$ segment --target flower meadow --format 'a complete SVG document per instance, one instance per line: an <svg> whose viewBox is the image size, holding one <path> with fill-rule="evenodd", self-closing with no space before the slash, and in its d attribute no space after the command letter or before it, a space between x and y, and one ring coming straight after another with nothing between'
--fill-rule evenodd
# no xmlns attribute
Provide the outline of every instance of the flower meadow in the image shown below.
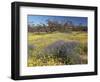
<svg viewBox="0 0 100 82"><path fill-rule="evenodd" d="M87 64L88 62L88 53L87 55L88 49L87 36L87 32L82 31L78 31L64 32L60 32L56 31L51 33L46 33L42 32L40 33L36 33L28 32L28 57L27 62L28 60L27 65L28 67L37 66L48 66L65 65L72 65L83 64Z"/></svg>

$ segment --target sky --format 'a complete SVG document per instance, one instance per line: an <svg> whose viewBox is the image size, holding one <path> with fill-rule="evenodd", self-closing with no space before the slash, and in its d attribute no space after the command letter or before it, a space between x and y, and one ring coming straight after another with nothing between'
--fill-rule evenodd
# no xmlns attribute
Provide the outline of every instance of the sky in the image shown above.
<svg viewBox="0 0 100 82"><path fill-rule="evenodd" d="M65 16L53 16L39 15L28 15L27 20L28 20L28 24L32 25L33 23L34 25L41 24L47 24L47 20L50 19L51 20L64 21L72 21L74 25L79 25L80 23L84 26L87 26L88 22L88 18L86 17L79 17Z"/></svg>

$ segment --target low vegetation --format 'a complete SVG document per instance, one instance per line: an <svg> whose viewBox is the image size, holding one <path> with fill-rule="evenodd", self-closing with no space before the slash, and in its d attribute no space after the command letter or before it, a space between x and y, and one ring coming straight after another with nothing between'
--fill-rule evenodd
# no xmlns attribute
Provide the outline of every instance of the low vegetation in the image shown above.
<svg viewBox="0 0 100 82"><path fill-rule="evenodd" d="M28 66L43 66L60 65L69 65L82 64L86 64L88 63L87 60L87 32L83 31L77 31L63 32L55 31L50 33L42 32L39 33L35 32L29 32L28 37Z"/></svg>

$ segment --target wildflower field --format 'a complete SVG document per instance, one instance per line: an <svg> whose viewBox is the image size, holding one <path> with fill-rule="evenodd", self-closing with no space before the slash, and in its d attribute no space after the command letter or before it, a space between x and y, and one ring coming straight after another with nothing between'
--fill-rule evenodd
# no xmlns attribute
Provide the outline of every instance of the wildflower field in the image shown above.
<svg viewBox="0 0 100 82"><path fill-rule="evenodd" d="M50 33L43 32L37 33L28 32L28 57L27 61L28 61L27 63L28 67L35 66L47 66L64 65L68 65L83 64L87 64L88 62L88 58L87 60L88 55L87 54L88 51L87 44L88 46L87 41L87 32L81 31L77 31L65 32L61 32L55 31L51 33Z"/></svg>

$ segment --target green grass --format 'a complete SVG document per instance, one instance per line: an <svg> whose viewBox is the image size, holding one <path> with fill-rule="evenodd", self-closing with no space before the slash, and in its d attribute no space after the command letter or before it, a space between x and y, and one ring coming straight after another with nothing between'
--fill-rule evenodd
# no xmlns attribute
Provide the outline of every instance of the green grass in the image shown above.
<svg viewBox="0 0 100 82"><path fill-rule="evenodd" d="M31 50L29 48L28 61L28 66L41 66L56 65L63 65L65 64L59 61L61 59L53 56L47 55L48 53L43 52L43 49L47 47L49 45L59 40L62 40L67 42L68 41L77 41L83 44L83 47L81 44L81 50L82 48L81 52L83 55L83 56L85 55L87 57L87 53L84 53L86 52L82 49L87 42L87 33L85 32L74 32L66 33L55 32L51 33L38 33L40 34L36 33L28 33L28 44L36 46L35 47L35 48ZM41 56L40 58L38 57L40 54ZM70 62L70 60L68 64L72 64ZM86 62L87 60L87 58L86 60L85 62L88 63ZM82 58L82 55L81 56Z"/></svg>

